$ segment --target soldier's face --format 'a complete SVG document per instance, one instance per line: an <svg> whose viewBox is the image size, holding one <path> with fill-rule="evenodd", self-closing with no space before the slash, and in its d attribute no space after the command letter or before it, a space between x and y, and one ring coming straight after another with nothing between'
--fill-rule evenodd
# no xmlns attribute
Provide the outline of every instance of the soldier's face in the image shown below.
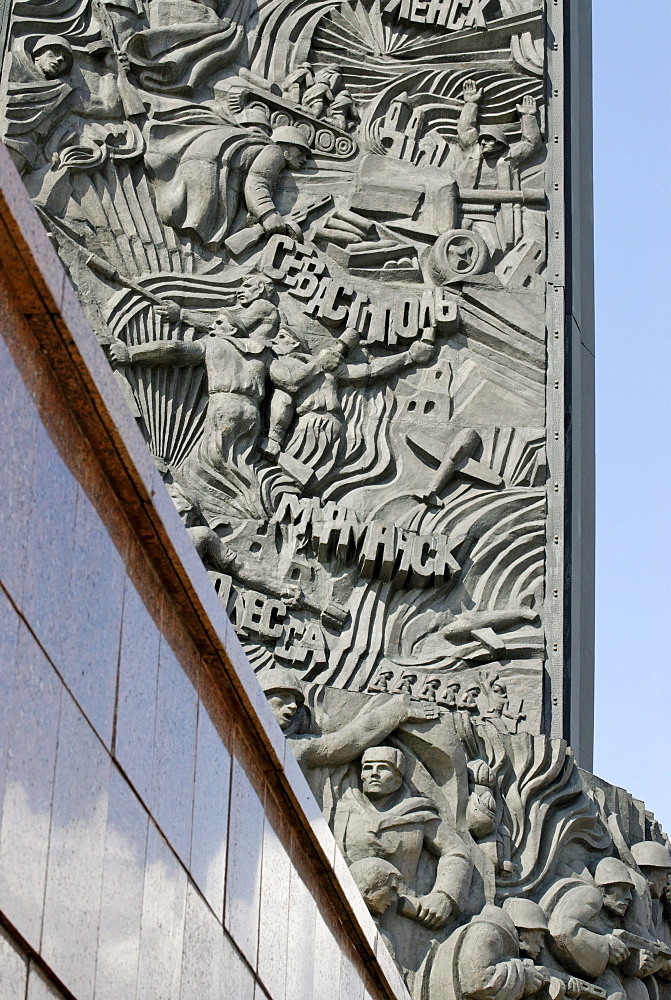
<svg viewBox="0 0 671 1000"><path fill-rule="evenodd" d="M284 731L289 728L298 708L297 700L293 692L283 691L275 691L268 694L267 700L280 727Z"/></svg>
<svg viewBox="0 0 671 1000"><path fill-rule="evenodd" d="M66 53L55 46L54 48L47 48L39 52L34 61L35 65L47 80L55 79L67 72L68 64L68 59Z"/></svg>
<svg viewBox="0 0 671 1000"><path fill-rule="evenodd" d="M221 313L214 318L209 329L210 334L214 336L219 335L226 335L231 336L237 333L236 329L231 323L225 313Z"/></svg>
<svg viewBox="0 0 671 1000"><path fill-rule="evenodd" d="M543 946L545 937L545 931L537 929L520 929L519 933L520 951L534 959L538 957Z"/></svg>
<svg viewBox="0 0 671 1000"><path fill-rule="evenodd" d="M649 885L651 894L656 899L660 899L668 884L670 871L669 869L645 866L641 866L641 870Z"/></svg>
<svg viewBox="0 0 671 1000"><path fill-rule="evenodd" d="M484 156L491 157L502 154L504 148L503 144L491 136L482 136L479 140L480 147Z"/></svg>
<svg viewBox="0 0 671 1000"><path fill-rule="evenodd" d="M237 293L237 299L240 304L246 306L252 304L256 299L264 297L261 283L247 278L241 285Z"/></svg>
<svg viewBox="0 0 671 1000"><path fill-rule="evenodd" d="M291 337L286 331L280 330L272 342L273 349L276 354L282 356L289 355L299 347L298 342Z"/></svg>
<svg viewBox="0 0 671 1000"><path fill-rule="evenodd" d="M397 882L392 880L391 884L376 888L366 893L366 902L369 908L374 914L380 915L392 906L396 904L398 897L398 887Z"/></svg>
<svg viewBox="0 0 671 1000"><path fill-rule="evenodd" d="M632 895L632 888L629 884L623 883L616 883L601 888L604 907L609 911L618 916L624 916L630 904Z"/></svg>
<svg viewBox="0 0 671 1000"><path fill-rule="evenodd" d="M399 772L391 765L385 762L367 761L362 764L361 774L364 793L371 798L380 798L392 794L400 788L402 783L402 778Z"/></svg>
<svg viewBox="0 0 671 1000"><path fill-rule="evenodd" d="M285 145L283 148L284 157L287 164L291 169L300 170L305 165L307 158L305 151L298 146L292 145Z"/></svg>

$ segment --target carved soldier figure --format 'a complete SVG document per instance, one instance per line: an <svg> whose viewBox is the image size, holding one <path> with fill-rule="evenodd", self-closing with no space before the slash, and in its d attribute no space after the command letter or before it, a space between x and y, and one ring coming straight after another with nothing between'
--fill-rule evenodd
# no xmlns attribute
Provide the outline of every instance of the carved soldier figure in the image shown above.
<svg viewBox="0 0 671 1000"><path fill-rule="evenodd" d="M671 954L669 934L660 902L668 885L671 872L671 854L663 844L652 841L642 841L631 846L631 854L640 872L631 871L635 889L629 915L631 929L644 939L649 939L655 959L650 971L667 979L671 978Z"/></svg>
<svg viewBox="0 0 671 1000"><path fill-rule="evenodd" d="M649 993L639 977L649 975L654 963L653 953L644 949L630 949L620 935L627 930L626 917L630 907L634 885L633 875L624 863L615 858L605 858L600 861L595 869L593 885L577 879L560 880L544 896L540 903L549 917L549 951L571 974L594 981L606 991L608 997L628 1000L646 1000Z"/></svg>
<svg viewBox="0 0 671 1000"><path fill-rule="evenodd" d="M306 111L316 118L321 118L334 101L338 87L341 81L339 67L331 66L318 70L314 75L314 83L304 91L301 102Z"/></svg>
<svg viewBox="0 0 671 1000"><path fill-rule="evenodd" d="M534 920L517 910L513 910L524 926L518 931L511 913L492 905L486 905L480 914L473 917L469 923L459 929L438 949L430 974L429 995L450 1000L517 1000L538 993L550 980L545 968L533 966L533 959L538 955L547 924L542 913ZM523 959L520 954L522 942L526 953L531 959Z"/></svg>
<svg viewBox="0 0 671 1000"><path fill-rule="evenodd" d="M296 236L297 230L279 214L273 199L273 193L283 169L301 170L310 152L310 147L300 130L292 126L280 127L273 132L272 141L229 122L214 108L185 106L156 114L147 127L147 149L145 160L153 178L159 219L177 230L194 236L211 249L217 249L235 224L242 201L252 222L258 222L267 234L284 233Z"/></svg>
<svg viewBox="0 0 671 1000"><path fill-rule="evenodd" d="M376 359L359 364L348 364L343 361L344 349L359 338L354 330L346 330L336 347L321 351L315 358L307 354L298 336L284 327L273 342L274 353L281 356L271 364L270 375L274 388L271 404L270 429L265 449L269 457L276 458L282 449L294 415L298 418L286 446L286 453L301 462L322 478L333 469L341 458L346 439L346 431L338 391L341 385L365 386L394 375L414 364L426 364L434 357L435 346L423 340L414 342L408 351L389 358Z"/></svg>
<svg viewBox="0 0 671 1000"><path fill-rule="evenodd" d="M109 65L102 65L100 73L74 73L74 58L70 41L58 35L44 35L29 49L25 38L20 40L12 50L6 101L4 141L19 172L24 175L41 168L43 172L49 168L53 154L66 145L78 143L87 120L120 121L125 117L115 74ZM41 181L38 177L31 182L31 195L37 196Z"/></svg>
<svg viewBox="0 0 671 1000"><path fill-rule="evenodd" d="M291 671L277 667L261 672L259 679L273 713L289 744L318 802L328 816L333 807L331 782L333 770L345 767L358 758L363 750L386 738L403 723L414 721L424 722L438 718L438 710L433 706L423 703L413 702L408 698L393 698L378 706L370 708L334 732L319 734L304 731L307 711L303 686Z"/></svg>
<svg viewBox="0 0 671 1000"><path fill-rule="evenodd" d="M399 889L402 882L402 875L390 862L378 857L362 858L350 866L350 872L387 947L393 957L395 957L395 944L392 937L380 922L380 917L387 911L393 908L403 915L414 917L417 911L416 904L407 897L399 896Z"/></svg>
<svg viewBox="0 0 671 1000"><path fill-rule="evenodd" d="M179 366L204 364L206 368L209 398L201 441L180 469L180 475L189 496L197 500L207 515L208 508L220 509L222 489L225 497L249 484L252 456L257 444L261 425L260 406L264 396L266 375L271 356L266 340L246 335L234 326L225 312L220 312L211 322L209 335L193 342L162 340L131 346L118 341L111 345L110 354L113 362L120 365L142 363Z"/></svg>
<svg viewBox="0 0 671 1000"><path fill-rule="evenodd" d="M354 102L352 97L348 90L341 90L334 99L329 108L329 116L335 125L344 130L348 130L353 127L357 120L358 116Z"/></svg>
<svg viewBox="0 0 671 1000"><path fill-rule="evenodd" d="M485 126L478 128L479 106L483 95L472 79L464 82L464 104L457 127L459 142L465 158L455 172L460 188L511 192L520 188L519 167L541 147L542 141L534 98L527 94L518 108L522 137L519 141L511 145L504 130L498 126ZM514 207L504 201L498 206L493 197L491 205L462 203L462 228L471 228L483 237L491 253L505 251L517 242L522 233L516 231Z"/></svg>
<svg viewBox="0 0 671 1000"><path fill-rule="evenodd" d="M279 310L271 300L274 289L273 281L262 273L252 272L244 277L235 293L235 302L222 308L219 313L226 316L233 327L242 335L251 335L269 345L279 326ZM165 300L164 305L156 306L156 311L172 322L179 322L186 327L190 326L202 333L208 331L212 323L211 313L182 309L172 300Z"/></svg>
<svg viewBox="0 0 671 1000"><path fill-rule="evenodd" d="M415 920L431 929L438 929L463 909L471 879L472 864L464 846L457 834L442 821L432 800L415 794L404 783L405 759L401 751L388 746L376 746L365 751L361 758L361 788L348 788L337 803L334 821L334 835L349 864L371 857L382 857L395 866L402 875L401 891L411 896L418 896ZM437 871L433 888L424 896L417 891L418 868L422 851L426 849L437 858ZM433 707L425 703L428 711Z"/></svg>
<svg viewBox="0 0 671 1000"><path fill-rule="evenodd" d="M303 62L285 78L281 85L282 95L285 99L292 101L297 104L300 104L305 90L314 84L314 77L312 71L312 65L308 62Z"/></svg>

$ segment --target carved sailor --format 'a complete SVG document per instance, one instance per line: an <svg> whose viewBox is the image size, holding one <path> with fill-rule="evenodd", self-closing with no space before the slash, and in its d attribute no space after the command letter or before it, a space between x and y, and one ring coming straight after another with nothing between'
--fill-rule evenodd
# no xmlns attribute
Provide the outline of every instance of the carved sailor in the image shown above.
<svg viewBox="0 0 671 1000"><path fill-rule="evenodd" d="M334 825L335 837L349 864L367 857L382 857L396 867L402 876L400 892L419 897L416 920L434 931L445 925L451 915L460 913L463 908L470 884L472 864L460 837L440 818L436 804L429 798L415 794L404 782L405 758L401 751L388 746L377 746L365 751L361 759L361 788L349 788L337 804ZM424 895L418 889L418 867L424 849L437 859L436 877L432 889Z"/></svg>
<svg viewBox="0 0 671 1000"><path fill-rule="evenodd" d="M518 107L522 138L511 146L505 131L498 125L478 127L479 108L483 93L472 80L466 80L463 89L464 104L457 126L459 142L464 158L456 170L456 176L460 189L486 189L510 192L520 188L519 166L541 148L542 140L537 118L536 102L532 96L526 95ZM482 236L492 254L506 250L516 243L521 236L512 203L502 202L499 206L494 198L490 204L462 202L462 228L471 228Z"/></svg>
<svg viewBox="0 0 671 1000"><path fill-rule="evenodd" d="M438 997L442 1000L517 1000L537 993L550 981L546 969L532 965L538 954L547 925L542 910L536 921L528 919L528 914L521 915L523 924L535 923L534 927L524 927L519 933L511 914L495 906L486 905L482 911L454 933L439 948L429 974L430 980L428 995ZM526 959L521 956L521 938L524 942Z"/></svg>
<svg viewBox="0 0 671 1000"><path fill-rule="evenodd" d="M640 977L649 975L654 963L652 951L630 949L619 934L628 929L626 919L632 900L634 882L631 870L617 858L604 858L596 866L592 884L576 878L559 880L543 897L541 904L547 914L550 934L548 944L551 954L571 974L593 981L604 989L611 1000L647 1000L648 992Z"/></svg>

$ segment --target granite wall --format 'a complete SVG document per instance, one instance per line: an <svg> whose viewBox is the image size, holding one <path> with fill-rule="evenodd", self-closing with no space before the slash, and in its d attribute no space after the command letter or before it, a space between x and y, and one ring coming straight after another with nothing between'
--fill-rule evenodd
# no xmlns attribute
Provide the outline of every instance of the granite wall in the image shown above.
<svg viewBox="0 0 671 1000"><path fill-rule="evenodd" d="M408 996L290 753L268 706L127 410L113 376L4 149L0 147L0 296L1 530L0 569L0 995L3 999L48 997L266 1000L357 1000Z"/></svg>

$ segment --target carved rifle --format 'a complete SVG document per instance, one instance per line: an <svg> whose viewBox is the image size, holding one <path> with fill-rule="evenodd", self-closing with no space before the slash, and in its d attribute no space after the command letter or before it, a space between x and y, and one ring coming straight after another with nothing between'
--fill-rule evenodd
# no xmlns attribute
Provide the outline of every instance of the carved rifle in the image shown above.
<svg viewBox="0 0 671 1000"><path fill-rule="evenodd" d="M559 970L536 965L532 959L524 959L522 964L536 968L540 972L545 974L548 979L548 990L551 1000L559 1000L563 997L567 997L571 1000L605 1000L607 995L606 990L594 984Z"/></svg>
<svg viewBox="0 0 671 1000"><path fill-rule="evenodd" d="M551 978L549 988L551 1000L555 1000L555 998L564 995L571 1000L605 1000L607 995L606 990L596 985L563 972L554 970L547 970ZM553 980L561 983L561 988L553 987Z"/></svg>
<svg viewBox="0 0 671 1000"><path fill-rule="evenodd" d="M118 78L117 83L126 118L131 121L135 118L145 115L145 106L138 93L128 79L127 64L127 59L119 44L116 30L104 0L94 0L94 8L115 54L117 65Z"/></svg>
<svg viewBox="0 0 671 1000"><path fill-rule="evenodd" d="M656 957L660 955L666 959L671 959L671 948L663 942L655 939L650 939L642 937L624 929L616 929L611 933L630 949L650 952Z"/></svg>

